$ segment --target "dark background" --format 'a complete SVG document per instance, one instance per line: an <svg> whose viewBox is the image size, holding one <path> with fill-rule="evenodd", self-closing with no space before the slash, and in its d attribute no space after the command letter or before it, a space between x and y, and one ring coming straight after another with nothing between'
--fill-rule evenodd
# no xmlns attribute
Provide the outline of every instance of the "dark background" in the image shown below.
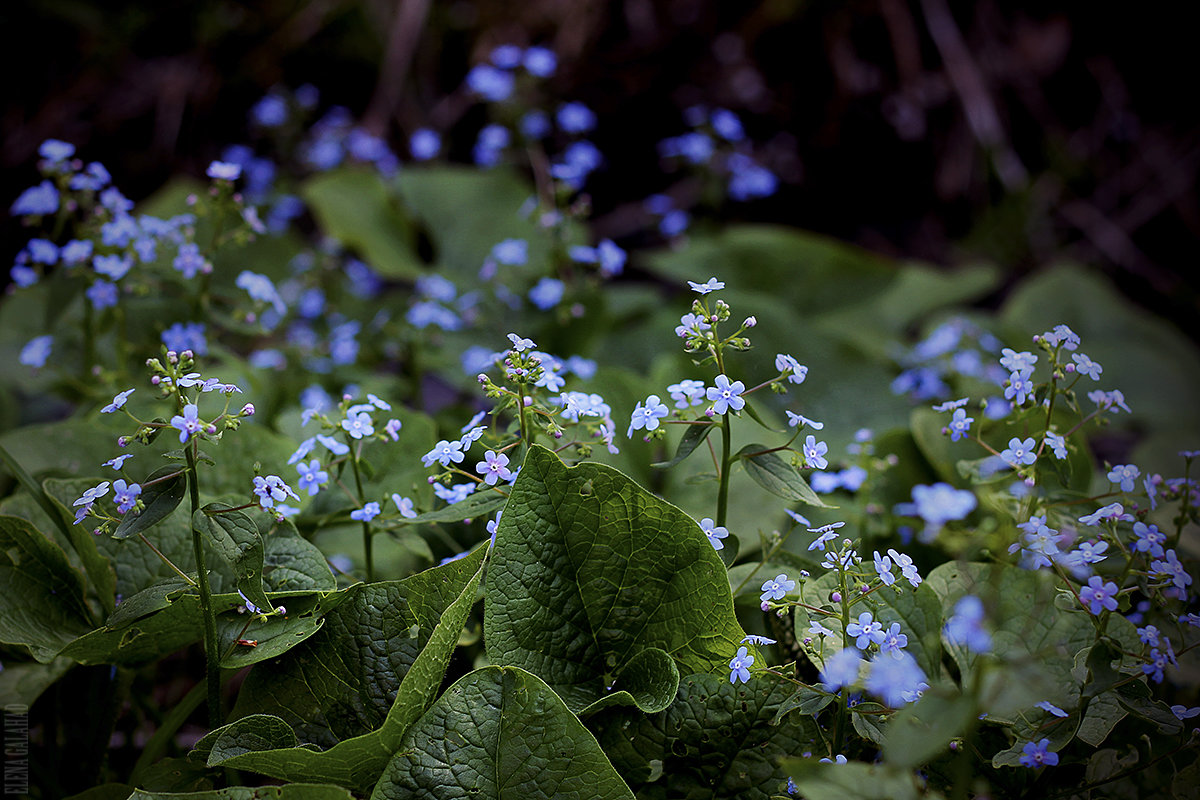
<svg viewBox="0 0 1200 800"><path fill-rule="evenodd" d="M465 160L483 115L459 91L464 73L499 43L544 44L557 52L560 68L548 87L556 97L587 102L602 120L594 138L609 160L590 185L598 231L637 246L630 210L649 193L671 188L672 177L658 168L655 144L685 130L681 109L698 102L738 111L762 158L784 181L775 198L714 210L721 218L777 222L828 234L886 254L950 265L979 258L1001 264L1013 279L1061 259L1076 259L1110 276L1129 297L1197 337L1197 168L1200 163L1200 109L1194 101L1197 71L1193 34L1170 5L922 0L703 2L696 0L461 0L194 2L11 0L0 7L0 53L5 69L0 184L5 205L35 181L36 147L49 136L75 143L83 159L103 161L127 196L140 200L177 172L196 174L228 144L247 140L246 110L271 86L311 83L321 90L322 106L342 104L402 152L408 133L425 124L446 133L453 154ZM27 236L5 216L3 257L11 258Z"/></svg>

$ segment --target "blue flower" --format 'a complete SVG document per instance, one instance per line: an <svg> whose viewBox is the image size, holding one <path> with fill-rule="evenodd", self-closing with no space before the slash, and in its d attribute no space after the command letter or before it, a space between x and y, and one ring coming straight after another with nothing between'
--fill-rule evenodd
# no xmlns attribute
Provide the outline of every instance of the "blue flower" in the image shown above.
<svg viewBox="0 0 1200 800"><path fill-rule="evenodd" d="M1038 356L1026 351L1018 353L1009 348L1004 348L999 363L1013 374L1017 374L1027 377L1031 375L1038 360Z"/></svg>
<svg viewBox="0 0 1200 800"><path fill-rule="evenodd" d="M182 273L185 278L190 279L201 273L211 272L212 266L202 257L198 244L185 242L179 246L177 255L173 261L173 268Z"/></svg>
<svg viewBox="0 0 1200 800"><path fill-rule="evenodd" d="M895 578L891 571L892 565L890 557L885 555L882 557L878 551L874 551L873 555L874 559L874 565L877 573L884 585L890 586L894 584Z"/></svg>
<svg viewBox="0 0 1200 800"><path fill-rule="evenodd" d="M1012 437L1008 443L1008 447L999 454L1001 459L1014 467L1033 464L1037 460L1036 449L1036 441L1031 437L1022 440L1017 437Z"/></svg>
<svg viewBox="0 0 1200 800"><path fill-rule="evenodd" d="M697 283L692 281L688 281L690 288L694 291L702 295L725 288L725 282L719 281L715 276L709 278L705 283Z"/></svg>
<svg viewBox="0 0 1200 800"><path fill-rule="evenodd" d="M802 449L806 466L818 469L824 469L828 466L828 462L824 457L828 450L828 445L823 442L817 442L814 436L810 434L806 438L805 443Z"/></svg>
<svg viewBox="0 0 1200 800"><path fill-rule="evenodd" d="M524 239L509 238L498 243L492 248L491 257L501 264L514 266L525 264L528 259L528 242Z"/></svg>
<svg viewBox="0 0 1200 800"><path fill-rule="evenodd" d="M113 484L114 496L113 500L117 505L117 511L122 514L126 513L135 507L138 497L142 491L141 486L136 483L128 485L124 479L117 479Z"/></svg>
<svg viewBox="0 0 1200 800"><path fill-rule="evenodd" d="M718 108L711 113L710 122L715 132L723 138L732 143L740 142L745 135L740 121L735 113L726 109Z"/></svg>
<svg viewBox="0 0 1200 800"><path fill-rule="evenodd" d="M828 690L833 691L841 687L853 684L857 681L862 662L861 654L854 648L846 648L825 660L824 666L820 673L821 682Z"/></svg>
<svg viewBox="0 0 1200 800"><path fill-rule="evenodd" d="M75 154L75 145L55 139L47 139L39 146L38 153L45 159L53 164L65 161Z"/></svg>
<svg viewBox="0 0 1200 800"><path fill-rule="evenodd" d="M59 193L55 186L47 179L38 185L25 190L14 202L10 208L10 214L14 216L43 216L56 213L59 208Z"/></svg>
<svg viewBox="0 0 1200 800"><path fill-rule="evenodd" d="M114 470L118 470L122 469L124 461L132 457L132 454L127 453L113 458L103 463L102 466L111 466Z"/></svg>
<svg viewBox="0 0 1200 800"><path fill-rule="evenodd" d="M513 473L508 467L509 459L507 455L489 450L485 453L484 460L476 464L476 471L485 476L483 481L489 485L495 485L498 480L508 481L513 477Z"/></svg>
<svg viewBox="0 0 1200 800"><path fill-rule="evenodd" d="M116 305L118 301L118 290L115 284L102 280L98 280L89 287L85 292L86 296L96 310L102 310Z"/></svg>
<svg viewBox="0 0 1200 800"><path fill-rule="evenodd" d="M441 140L436 132L428 128L421 128L413 133L409 141L409 150L413 158L419 161L429 160L436 157L441 147Z"/></svg>
<svg viewBox="0 0 1200 800"><path fill-rule="evenodd" d="M1133 530L1136 540L1134 547L1139 552L1148 553L1153 558L1161 558L1165 552L1163 546L1166 540L1165 535L1153 524L1149 524L1139 521L1134 523Z"/></svg>
<svg viewBox="0 0 1200 800"><path fill-rule="evenodd" d="M776 644L778 640L771 639L767 637L759 635L749 634L742 639L742 643L749 643L758 646L764 646Z"/></svg>
<svg viewBox="0 0 1200 800"><path fill-rule="evenodd" d="M312 459L308 464L300 463L295 466L299 474L298 485L301 490L306 490L310 496L314 496L320 491L320 486L326 483L330 477L326 471L321 470L321 465L319 459Z"/></svg>
<svg viewBox="0 0 1200 800"><path fill-rule="evenodd" d="M714 385L706 390L706 398L713 403L713 411L717 414L725 414L731 410L738 411L745 407L745 401L741 396L745 389L745 384L741 380L731 383L726 375L720 374L714 379Z"/></svg>
<svg viewBox="0 0 1200 800"><path fill-rule="evenodd" d="M523 66L529 73L537 77L546 78L554 74L557 66L557 60L554 52L544 47L538 46L533 46L526 49L523 58Z"/></svg>
<svg viewBox="0 0 1200 800"><path fill-rule="evenodd" d="M186 443L190 437L200 432L203 428L203 423L198 417L198 409L196 404L190 403L185 405L182 415L175 415L170 422L172 426L180 431L179 438L180 443Z"/></svg>
<svg viewBox="0 0 1200 800"><path fill-rule="evenodd" d="M1023 748L1023 753L1019 760L1022 766L1035 769L1048 765L1056 765L1060 762L1057 753L1048 750L1050 738L1043 738L1035 743L1031 741L1026 743Z"/></svg>
<svg viewBox="0 0 1200 800"><path fill-rule="evenodd" d="M1075 369L1078 373L1087 375L1097 382L1103 369L1100 364L1091 360L1086 354L1080 353L1074 353L1072 357Z"/></svg>
<svg viewBox="0 0 1200 800"><path fill-rule="evenodd" d="M87 260L91 259L92 250L96 244L89 239L73 239L65 244L62 248L60 254L65 264L82 264Z"/></svg>
<svg viewBox="0 0 1200 800"><path fill-rule="evenodd" d="M779 181L772 172L744 154L735 152L725 161L731 175L727 190L728 195L735 201L742 201L771 196L776 190Z"/></svg>
<svg viewBox="0 0 1200 800"><path fill-rule="evenodd" d="M1012 400L1015 406L1019 406L1023 405L1033 388L1031 383L1027 377L1018 373L1013 373L1010 377L1007 387L1004 392L1005 399Z"/></svg>
<svg viewBox="0 0 1200 800"><path fill-rule="evenodd" d="M950 435L952 441L957 441L969 434L970 426L974 419L966 416L966 411L962 408L957 408L946 428Z"/></svg>
<svg viewBox="0 0 1200 800"><path fill-rule="evenodd" d="M1069 716L1067 712L1061 708L1047 701L1042 701L1035 704L1038 707L1057 717L1062 718Z"/></svg>
<svg viewBox="0 0 1200 800"><path fill-rule="evenodd" d="M398 493L392 493L391 498L401 516L405 518L414 518L418 515L414 507L413 501L409 498L400 496Z"/></svg>
<svg viewBox="0 0 1200 800"><path fill-rule="evenodd" d="M188 350L199 356L207 355L208 350L205 332L206 327L204 323L197 322L180 323L176 322L162 332L161 339L164 345L170 350L177 352Z"/></svg>
<svg viewBox="0 0 1200 800"><path fill-rule="evenodd" d="M131 389L123 391L114 396L112 402L101 409L101 413L112 413L124 406L128 398L136 389Z"/></svg>
<svg viewBox="0 0 1200 800"><path fill-rule="evenodd" d="M874 620L872 612L867 611L861 613L856 621L849 624L846 628L846 634L851 637L856 637L855 642L856 647L861 650L867 649L871 643L882 644L886 636L880 623Z"/></svg>
<svg viewBox="0 0 1200 800"><path fill-rule="evenodd" d="M744 683L748 682L750 678L750 674L748 669L754 662L754 656L748 654L746 646L743 646L738 649L736 656L730 661L729 666L731 671L730 678L730 683L735 683L739 680Z"/></svg>
<svg viewBox="0 0 1200 800"><path fill-rule="evenodd" d="M648 432L658 428L660 419L668 416L669 410L657 395L652 394L646 398L645 404L639 401L631 415L631 420L626 437L631 438L634 431L644 429Z"/></svg>
<svg viewBox="0 0 1200 800"><path fill-rule="evenodd" d="M440 440L433 449L422 457L423 464L427 467L431 466L435 461L439 462L444 466L448 466L452 463L461 463L464 459L463 446L460 441L450 442L446 440Z"/></svg>
<svg viewBox="0 0 1200 800"><path fill-rule="evenodd" d="M557 124L562 131L569 133L586 133L594 129L597 121L595 113L581 102L568 102L559 107L556 113Z"/></svg>
<svg viewBox="0 0 1200 800"><path fill-rule="evenodd" d="M728 537L728 530L723 526L716 526L714 521L710 518L705 517L699 523L702 530L706 535L715 550L721 550L724 546L721 540Z"/></svg>
<svg viewBox="0 0 1200 800"><path fill-rule="evenodd" d="M888 548L888 554L901 570L902 576L908 581L913 588L917 588L922 581L922 579L911 557L906 554L900 553L892 548Z"/></svg>
<svg viewBox="0 0 1200 800"><path fill-rule="evenodd" d="M882 652L894 652L902 649L906 647L908 642L908 637L903 632L902 634L899 622L893 622L889 628L884 633L884 637L883 641L879 643Z"/></svg>
<svg viewBox="0 0 1200 800"><path fill-rule="evenodd" d="M512 349L519 353L537 347L536 343L530 339L521 337L514 333L509 333L507 336L512 344Z"/></svg>
<svg viewBox="0 0 1200 800"><path fill-rule="evenodd" d="M52 351L53 335L42 335L32 339L23 346L19 355L19 363L36 369L44 366Z"/></svg>
<svg viewBox="0 0 1200 800"><path fill-rule="evenodd" d="M776 354L775 366L786 378L790 382L797 385L801 384L805 381L808 371L808 367L799 364L795 358L787 354Z"/></svg>
<svg viewBox="0 0 1200 800"><path fill-rule="evenodd" d="M984 609L982 602L978 597L971 595L964 595L956 604L952 615L943 628L944 635L949 643L966 648L972 652L981 654L990 652L992 647L991 636L983 627Z"/></svg>
<svg viewBox="0 0 1200 800"><path fill-rule="evenodd" d="M514 76L509 72L488 64L479 64L472 68L466 78L466 84L472 92L484 99L493 102L500 102L508 98L512 93L514 86Z"/></svg>
<svg viewBox="0 0 1200 800"><path fill-rule="evenodd" d="M380 503L372 501L365 504L363 508L351 511L350 516L353 519L364 522L368 522L381 513Z"/></svg>
<svg viewBox="0 0 1200 800"><path fill-rule="evenodd" d="M676 401L675 406L680 409L686 409L690 407L703 404L706 398L704 385L702 381L686 379L675 384L668 386L668 391L672 399Z"/></svg>
<svg viewBox="0 0 1200 800"><path fill-rule="evenodd" d="M902 650L881 653L872 659L864 687L867 691L883 700L885 704L893 708L898 708L917 699L927 686L926 677L913 656Z"/></svg>
<svg viewBox="0 0 1200 800"><path fill-rule="evenodd" d="M544 277L529 291L528 298L539 310L546 311L559 304L564 296L565 286L561 280Z"/></svg>
<svg viewBox="0 0 1200 800"><path fill-rule="evenodd" d="M242 168L239 164L224 162L215 160L210 163L206 170L206 175L215 180L235 181L241 176Z"/></svg>
<svg viewBox="0 0 1200 800"><path fill-rule="evenodd" d="M299 501L298 496L286 483L282 478L276 475L269 475L265 476L254 476L253 481L253 492L259 499L259 505L265 510L272 508L275 504L283 501L289 497Z"/></svg>
<svg viewBox="0 0 1200 800"><path fill-rule="evenodd" d="M436 482L433 486L435 495L444 500L450 505L460 502L473 493L477 484L473 483L468 483L456 484L452 487L448 487Z"/></svg>
<svg viewBox="0 0 1200 800"><path fill-rule="evenodd" d="M364 411L356 414L348 414L346 418L341 421L341 427L348 432L351 437L355 439L361 439L374 433L373 422L369 414Z"/></svg>
<svg viewBox="0 0 1200 800"><path fill-rule="evenodd" d="M1116 465L1108 472L1107 477L1109 481L1115 484L1119 484L1122 491L1127 492L1133 491L1136 479L1140 476L1140 470L1135 465L1129 464L1124 465Z"/></svg>
<svg viewBox="0 0 1200 800"><path fill-rule="evenodd" d="M787 573L780 573L774 578L766 581L762 584L761 591L760 600L764 602L771 600L781 600L789 592L795 589L795 581L788 579Z"/></svg>
<svg viewBox="0 0 1200 800"><path fill-rule="evenodd" d="M837 529L844 527L845 523L839 521L816 528L808 528L809 532L817 533L818 537L807 547L809 551L816 549L824 550L826 543L837 537Z"/></svg>

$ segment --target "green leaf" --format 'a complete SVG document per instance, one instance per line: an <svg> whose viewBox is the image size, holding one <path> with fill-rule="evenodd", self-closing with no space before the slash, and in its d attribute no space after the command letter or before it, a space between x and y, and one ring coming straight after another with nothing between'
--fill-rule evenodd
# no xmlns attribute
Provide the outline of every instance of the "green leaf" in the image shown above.
<svg viewBox="0 0 1200 800"><path fill-rule="evenodd" d="M27 662L21 663L5 658L4 669L0 671L0 708L12 705L31 706L43 692L62 677L74 664L71 660L59 657L47 663Z"/></svg>
<svg viewBox="0 0 1200 800"><path fill-rule="evenodd" d="M204 534L207 540L233 569L236 577L237 587L255 607L266 610L272 607L263 587L264 547L261 535L255 522L244 512L222 503L210 503L193 513L192 525Z"/></svg>
<svg viewBox="0 0 1200 800"><path fill-rule="evenodd" d="M65 503L57 507L43 485L39 485L12 455L0 445L0 460L16 478L29 497L36 503L51 524L71 546L79 558L104 610L110 612L114 605L114 574L99 554L93 536L83 528L70 522L72 516Z"/></svg>
<svg viewBox="0 0 1200 800"><path fill-rule="evenodd" d="M948 618L959 598L968 593L978 595L985 604L987 626L992 630L994 655L1007 663L1021 666L1020 670L989 671L983 705L993 720L1000 721L1017 710L1031 706L1039 700L1047 700L1063 707L1074 707L1079 683L1071 674L1075 655L1093 643L1095 631L1085 614L1061 610L1055 603L1054 577L1042 571L1025 570L1009 565L947 562L937 567L926 577L926 584L941 599L944 616ZM943 641L944 646L965 676L973 669L977 656L959 645Z"/></svg>
<svg viewBox="0 0 1200 800"><path fill-rule="evenodd" d="M812 490L794 465L780 456L778 452L762 452L769 449L766 445L750 444L739 450L737 454L750 477L765 489L775 495L793 502L802 502L816 507L829 508L835 507L826 503Z"/></svg>
<svg viewBox="0 0 1200 800"><path fill-rule="evenodd" d="M455 683L407 733L372 794L372 800L405 800L410 797L461 798L475 793L482 797L522 800L634 798L591 734L550 688L534 675L515 667L489 666L472 672Z"/></svg>
<svg viewBox="0 0 1200 800"><path fill-rule="evenodd" d="M672 467L686 459L707 437L717 426L713 424L693 424L685 426L684 434L680 441L673 458L668 461L652 463L652 468L665 469Z"/></svg>
<svg viewBox="0 0 1200 800"><path fill-rule="evenodd" d="M289 520L278 524L264 539L264 583L267 591L272 593L281 592L309 591L330 592L337 588L336 579L325 557L317 547L299 534L294 524Z"/></svg>
<svg viewBox="0 0 1200 800"><path fill-rule="evenodd" d="M138 515L126 515L111 536L116 539L123 539L138 533L142 533L172 513L182 500L187 490L187 479L178 466L170 465L157 470L145 479L147 483L166 476L175 475L162 481L145 487L140 497L145 506L144 510Z"/></svg>
<svg viewBox="0 0 1200 800"><path fill-rule="evenodd" d="M486 516L503 507L508 499L504 493L496 491L483 491L474 493L461 501L437 510L421 514L413 518L397 520L397 524L408 525L439 522L457 522L467 519L474 519Z"/></svg>
<svg viewBox="0 0 1200 800"><path fill-rule="evenodd" d="M802 685L789 697L780 706L770 724L777 725L782 720L784 716L794 711L798 711L802 716L813 716L834 701L836 696L828 692L822 692L812 687Z"/></svg>
<svg viewBox="0 0 1200 800"><path fill-rule="evenodd" d="M165 608L140 619L120 629L99 628L79 637L63 648L61 654L85 664L141 665L155 660L202 639L202 631L198 597L194 595L184 595Z"/></svg>
<svg viewBox="0 0 1200 800"><path fill-rule="evenodd" d="M781 757L806 751L821 752L827 749L817 725L810 716L791 714L774 724L795 686L777 675L755 673L747 684L731 684L727 674L693 674L682 679L673 705L659 714L643 715L633 709L609 708L588 722L611 761L640 798L736 798L740 800L764 800L779 793L788 775L778 764Z"/></svg>
<svg viewBox="0 0 1200 800"><path fill-rule="evenodd" d="M668 707L674 699L680 678L674 661L669 654L659 648L650 648L642 651L631 659L614 681L611 693L593 703L579 713L581 717L586 717L603 708L616 705L633 706L646 713L656 713Z"/></svg>
<svg viewBox="0 0 1200 800"><path fill-rule="evenodd" d="M46 664L77 636L89 631L91 613L84 601L84 577L72 567L63 551L28 522L17 517L0 516L0 643L26 646L36 660Z"/></svg>
<svg viewBox="0 0 1200 800"><path fill-rule="evenodd" d="M365 261L386 278L414 279L425 272L411 245L411 224L389 196L388 188L376 171L367 169L341 168L322 173L309 179L301 188L301 194L324 231L347 245L360 251Z"/></svg>
<svg viewBox="0 0 1200 800"><path fill-rule="evenodd" d="M916 800L920 798L936 800L942 796L935 792L919 788L918 779L908 771L884 764L873 765L855 761L844 764L819 763L817 759L787 758L782 765L790 771L799 796L812 800Z"/></svg>
<svg viewBox="0 0 1200 800"><path fill-rule="evenodd" d="M316 595L294 596L286 602L285 613L271 615L265 618L234 613L221 614L218 618L218 648L221 655L220 666L225 669L238 669L277 657L299 645L320 630L325 621L324 609L339 604L343 597L335 594L327 604L323 604Z"/></svg>
<svg viewBox="0 0 1200 800"><path fill-rule="evenodd" d="M936 684L941 675L941 657L942 603L930 587L923 583L915 589L906 584L898 591L894 588L882 588L870 597L876 601L875 618L887 630L894 621L900 623L901 629L909 638L905 650L916 659L930 684ZM853 614L861 613L857 605Z"/></svg>
<svg viewBox="0 0 1200 800"><path fill-rule="evenodd" d="M479 268L495 244L507 238L526 239L529 244L529 265L543 264L549 247L547 238L541 236L535 220L521 213L522 206L535 190L517 171L503 167L484 171L460 165L424 165L417 168L406 168L396 176L395 187L413 213L423 224L432 242L439 266L453 279L461 285L477 278ZM578 230L576 225L569 223L567 228Z"/></svg>
<svg viewBox="0 0 1200 800"><path fill-rule="evenodd" d="M280 786L238 787L229 787L224 789L178 793L136 790L129 796L129 800L353 800L353 796L344 788L322 784L306 784L294 783Z"/></svg>
<svg viewBox="0 0 1200 800"><path fill-rule="evenodd" d="M193 751L209 764L254 771L287 781L329 781L362 793L376 782L407 730L434 701L481 582L486 551L481 548L465 558L417 574L400 583L386 582L350 587L347 600L327 616L322 631L278 659L257 664L248 677L233 713L243 718L205 736ZM245 743L259 737L265 749L249 750Z"/></svg>
<svg viewBox="0 0 1200 800"><path fill-rule="evenodd" d="M682 673L725 668L744 635L735 617L725 567L698 525L679 509L650 494L616 469L588 462L569 469L552 452L537 446L530 449L500 524L488 576L484 618L484 634L491 663L523 667L547 681L572 709L582 709L608 694L615 677L643 650L657 648L669 653Z"/></svg>
<svg viewBox="0 0 1200 800"><path fill-rule="evenodd" d="M1119 387L1124 393L1142 442L1128 459L1142 468L1143 473L1163 472L1172 474L1180 468L1179 443L1200 440L1200 415L1193 400L1200 385L1200 354L1194 344L1172 323L1130 302L1107 279L1094 270L1073 264L1056 263L1021 283L1008 297L1000 316L1013 341L1028 341L1028 337L1065 322L1081 337L1080 352L1085 352L1105 368L1099 383L1094 384L1088 379L1076 389L1081 391L1081 404L1087 411L1093 406L1085 397L1088 390ZM1057 300L1051 305L1044 301L1051 296Z"/></svg>
<svg viewBox="0 0 1200 800"><path fill-rule="evenodd" d="M160 582L152 585L121 602L105 622L107 629L116 630L128 626L137 620L167 607L192 586L181 578L176 578Z"/></svg>
<svg viewBox="0 0 1200 800"><path fill-rule="evenodd" d="M886 760L902 768L916 769L948 749L950 741L964 732L976 713L971 699L954 690L950 691L936 688L926 692L917 703L904 707L890 718L883 747Z"/></svg>

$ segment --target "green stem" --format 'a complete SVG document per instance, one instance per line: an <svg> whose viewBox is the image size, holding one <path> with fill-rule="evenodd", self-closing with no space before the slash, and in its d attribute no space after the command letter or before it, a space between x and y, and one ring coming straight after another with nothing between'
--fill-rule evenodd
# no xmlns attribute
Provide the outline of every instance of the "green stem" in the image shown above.
<svg viewBox="0 0 1200 800"><path fill-rule="evenodd" d="M975 733L978 727L978 701L982 686L982 674L985 667L982 659L977 659L973 668L969 697L972 705L968 718L968 725L961 738L960 749L954 764L954 779L952 800L966 800L974 773L972 759L973 748L972 744Z"/></svg>
<svg viewBox="0 0 1200 800"><path fill-rule="evenodd" d="M843 750L846 729L849 719L849 708L848 704L849 694L847 687L842 687L839 694L838 712L835 722L833 746L831 754L831 758ZM850 622L850 605L847 601L847 592L845 571L839 560L838 568L842 631L842 643L848 642L849 638L846 631Z"/></svg>
<svg viewBox="0 0 1200 800"><path fill-rule="evenodd" d="M524 385L519 384L518 394L519 419L521 431L521 437L525 444L527 452L533 443L533 433L529 425L527 408L525 402L526 397Z"/></svg>
<svg viewBox="0 0 1200 800"><path fill-rule="evenodd" d="M728 501L731 441L730 416L727 412L723 417L723 421L721 425L722 439L722 450L720 466L719 485L717 503L717 526L724 526L726 521Z"/></svg>
<svg viewBox="0 0 1200 800"><path fill-rule="evenodd" d="M221 681L217 637L203 543L201 532L193 522L191 531L197 570L197 579L204 630L206 666L207 704L210 729L218 727L221 721ZM188 470L188 486L193 521L200 507L194 439L192 444L185 448Z"/></svg>
<svg viewBox="0 0 1200 800"><path fill-rule="evenodd" d="M373 555L371 530L369 522L361 521L367 582L372 582L374 578ZM364 501L364 495L358 459L359 453L357 448L351 447L350 460L355 480L357 495L357 502L361 505Z"/></svg>

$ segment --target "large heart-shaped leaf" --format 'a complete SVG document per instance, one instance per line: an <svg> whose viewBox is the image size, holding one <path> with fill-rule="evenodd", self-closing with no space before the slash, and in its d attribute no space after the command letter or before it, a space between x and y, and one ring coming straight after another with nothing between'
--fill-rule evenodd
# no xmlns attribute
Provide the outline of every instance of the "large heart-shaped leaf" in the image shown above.
<svg viewBox="0 0 1200 800"><path fill-rule="evenodd" d="M646 716L632 709L609 709L588 721L618 770L640 798L731 798L761 800L778 795L788 776L778 765L779 758L804 752L823 753L825 745L813 717L794 712L776 723L777 714L794 690L794 683L772 674L755 674L747 684L731 684L727 675L697 674L683 678L671 707L660 713Z"/></svg>
<svg viewBox="0 0 1200 800"><path fill-rule="evenodd" d="M554 688L573 710L580 710L607 695L624 667L646 649L657 648L669 654L683 674L724 668L745 636L736 620L724 564L694 520L672 505L650 494L617 470L591 462L569 468L548 450L535 446L529 451L497 532L493 563L488 573L484 620L485 637L491 662L531 670Z"/></svg>
<svg viewBox="0 0 1200 800"><path fill-rule="evenodd" d="M323 630L279 659L258 664L247 679L234 713L248 715L211 733L198 743L194 755L204 757L210 765L252 770L284 780L332 782L363 793L375 783L409 727L432 704L482 579L486 551L481 548L464 558L413 576L400 583L401 592L394 592L390 583L358 585L345 591L351 596L335 611L327 615ZM333 745L322 751L318 745Z"/></svg>
<svg viewBox="0 0 1200 800"><path fill-rule="evenodd" d="M491 666L472 672L453 685L409 731L372 794L372 800L399 800L412 797L455 798L475 796L505 800L602 800L634 797L591 734L548 686L534 675L518 668Z"/></svg>
<svg viewBox="0 0 1200 800"><path fill-rule="evenodd" d="M26 646L37 661L48 662L66 645L89 629L90 612L85 602L83 577L69 563L65 553L27 521L16 517L2 516L0 520L0 642Z"/></svg>

